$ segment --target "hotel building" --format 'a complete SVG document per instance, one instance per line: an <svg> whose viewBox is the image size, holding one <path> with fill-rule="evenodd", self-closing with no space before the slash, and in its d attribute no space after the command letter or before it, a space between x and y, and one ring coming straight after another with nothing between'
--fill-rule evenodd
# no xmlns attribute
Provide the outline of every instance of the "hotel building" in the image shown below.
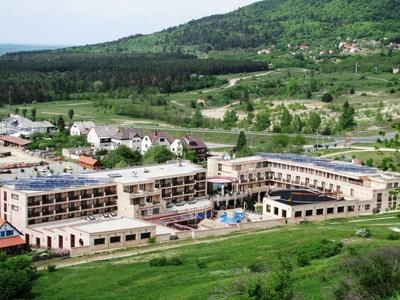
<svg viewBox="0 0 400 300"><path fill-rule="evenodd" d="M220 193L218 201L223 202L228 206L233 196L247 194L263 198L267 192L275 188L305 188L338 197L342 197L346 200L357 200L359 212L369 212L395 209L399 205L395 191L400 186L400 173L383 172L373 168L325 159L289 154L269 154L265 153L256 156L236 159L229 159L222 157L210 158L208 164L208 177L210 193ZM212 181L215 186L210 186ZM230 190L225 190L228 185Z"/></svg>
<svg viewBox="0 0 400 300"><path fill-rule="evenodd" d="M204 217L211 216L212 204L206 197L206 170L194 164L181 161L159 165L130 168L119 170L89 173L78 177L70 176L55 176L9 180L4 180L0 189L1 217L9 221L24 234L26 241L34 247L44 247L60 250L70 250L77 247L93 250L124 245L126 236L134 234L145 239L155 235L155 225L144 221L136 220L160 216L182 214L200 214ZM128 240L131 243L140 243L140 239ZM118 238L111 238L117 234Z"/></svg>

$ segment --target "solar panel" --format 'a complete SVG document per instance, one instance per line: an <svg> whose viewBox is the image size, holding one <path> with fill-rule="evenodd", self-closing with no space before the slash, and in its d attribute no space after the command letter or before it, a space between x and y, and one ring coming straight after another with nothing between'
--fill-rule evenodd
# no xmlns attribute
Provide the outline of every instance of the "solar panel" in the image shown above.
<svg viewBox="0 0 400 300"><path fill-rule="evenodd" d="M377 169L371 167L354 165L350 163L344 162L340 162L327 159L317 158L307 156L303 155L290 154L280 153L259 153L260 156L267 158L282 160L295 162L300 163L312 164L317 166L338 171L347 172L366 174L373 174L377 173Z"/></svg>
<svg viewBox="0 0 400 300"><path fill-rule="evenodd" d="M69 175L54 175L50 176L33 178L22 178L14 180L4 180L2 184L13 186L18 190L46 190L63 189L75 187L81 187L91 185L97 185L109 183L113 182L113 180L104 178L89 178L82 176L77 177Z"/></svg>

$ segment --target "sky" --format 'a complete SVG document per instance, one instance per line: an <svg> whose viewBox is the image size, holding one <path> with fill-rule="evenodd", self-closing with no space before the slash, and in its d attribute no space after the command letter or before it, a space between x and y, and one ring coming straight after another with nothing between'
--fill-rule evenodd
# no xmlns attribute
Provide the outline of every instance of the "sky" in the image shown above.
<svg viewBox="0 0 400 300"><path fill-rule="evenodd" d="M138 33L150 33L195 19L214 14L228 12L257 1L255 0L0 0L0 7L1 14L0 21L0 43L9 43L47 45L81 45L109 41Z"/></svg>

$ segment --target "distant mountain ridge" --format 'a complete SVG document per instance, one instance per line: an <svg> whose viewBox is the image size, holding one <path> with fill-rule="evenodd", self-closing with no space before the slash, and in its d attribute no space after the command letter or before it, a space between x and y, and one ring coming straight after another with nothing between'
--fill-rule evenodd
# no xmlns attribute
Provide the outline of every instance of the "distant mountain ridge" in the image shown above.
<svg viewBox="0 0 400 300"><path fill-rule="evenodd" d="M11 53L27 51L51 50L61 48L66 46L45 45L38 45L18 44L10 44L6 43L2 44L0 42L0 55L6 54L7 53Z"/></svg>
<svg viewBox="0 0 400 300"><path fill-rule="evenodd" d="M349 37L353 39L364 38L379 40L388 40L400 42L400 0L265 0L244 7L226 14L210 16L148 35L135 35L115 41L79 47L73 47L68 50L106 52L110 51L131 52L171 52L180 50L187 52L206 52L210 50L225 50L235 48L256 48L274 44L282 48L288 44L297 45L301 44L331 46L341 39Z"/></svg>

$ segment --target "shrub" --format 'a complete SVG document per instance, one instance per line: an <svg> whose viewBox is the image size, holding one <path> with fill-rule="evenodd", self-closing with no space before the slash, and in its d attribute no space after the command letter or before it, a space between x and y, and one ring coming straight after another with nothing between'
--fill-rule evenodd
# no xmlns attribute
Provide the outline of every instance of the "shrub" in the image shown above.
<svg viewBox="0 0 400 300"><path fill-rule="evenodd" d="M158 257L154 258L149 261L150 266L155 267L159 267L167 265L167 258L164 256L160 257Z"/></svg>
<svg viewBox="0 0 400 300"><path fill-rule="evenodd" d="M355 234L360 237L365 238L367 238L371 236L371 233L369 229L361 228L363 229L360 229L356 230Z"/></svg>
<svg viewBox="0 0 400 300"><path fill-rule="evenodd" d="M254 273L264 273L268 272L269 269L267 264L265 262L261 261L257 261L253 263L249 266L250 271Z"/></svg>
<svg viewBox="0 0 400 300"><path fill-rule="evenodd" d="M400 259L400 249L396 248L383 248L370 253L367 255L348 259L343 263L342 268L346 274L344 280L340 282L335 292L336 299L364 299L368 300L377 299L395 299L398 295L400 291L400 264L398 263Z"/></svg>
<svg viewBox="0 0 400 300"><path fill-rule="evenodd" d="M150 237L148 240L148 244L152 245L156 243L156 237Z"/></svg>
<svg viewBox="0 0 400 300"><path fill-rule="evenodd" d="M398 233L392 232L394 233L390 233L387 238L389 240L398 240L400 239L400 235Z"/></svg>
<svg viewBox="0 0 400 300"><path fill-rule="evenodd" d="M56 270L56 266L54 265L48 265L47 267L47 271L50 273L55 271Z"/></svg>
<svg viewBox="0 0 400 300"><path fill-rule="evenodd" d="M304 267L308 265L310 265L310 261L309 257L306 256L308 255L302 254L297 257L297 265L300 267Z"/></svg>
<svg viewBox="0 0 400 300"><path fill-rule="evenodd" d="M329 103L333 101L333 98L331 94L330 93L326 93L322 96L321 100L322 102Z"/></svg>
<svg viewBox="0 0 400 300"><path fill-rule="evenodd" d="M359 252L357 248L352 246L349 246L347 249L348 253L352 256L356 256L359 255Z"/></svg>
<svg viewBox="0 0 400 300"><path fill-rule="evenodd" d="M172 257L168 260L167 261L167 265L175 266L182 265L183 263L183 262L182 258L178 257Z"/></svg>
<svg viewBox="0 0 400 300"><path fill-rule="evenodd" d="M171 266L175 266L182 265L183 263L183 259L179 257L172 257L168 259L164 256L160 257L158 257L154 258L149 261L150 266L155 267Z"/></svg>
<svg viewBox="0 0 400 300"><path fill-rule="evenodd" d="M326 240L319 240L321 241L311 242L303 246L298 248L295 252L300 259L300 263L307 263L306 259L310 260L315 259L328 258L337 255L342 251L343 245L341 242Z"/></svg>

